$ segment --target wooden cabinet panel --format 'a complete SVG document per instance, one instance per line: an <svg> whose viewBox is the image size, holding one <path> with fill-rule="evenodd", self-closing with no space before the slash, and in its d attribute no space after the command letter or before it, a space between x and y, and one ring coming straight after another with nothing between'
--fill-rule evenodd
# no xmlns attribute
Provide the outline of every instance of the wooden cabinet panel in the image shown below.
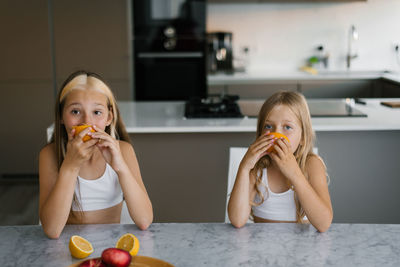
<svg viewBox="0 0 400 267"><path fill-rule="evenodd" d="M384 80L386 81L382 81L381 86L381 97L396 98L400 97L400 84L394 82L388 81Z"/></svg>
<svg viewBox="0 0 400 267"><path fill-rule="evenodd" d="M51 66L49 34L48 29L47 4L47 0L34 0L36 1L24 0L15 1L11 0L0 1L0 23L1 41L0 45L1 49L0 80L9 82L18 80L35 81L51 80Z"/></svg>
<svg viewBox="0 0 400 267"><path fill-rule="evenodd" d="M370 80L365 80L325 80L323 81L302 81L299 88L300 92L304 94L306 98L342 98L373 97L373 86Z"/></svg>
<svg viewBox="0 0 400 267"><path fill-rule="evenodd" d="M132 93L130 89L130 57L131 53L130 48L130 35L128 32L128 8L126 0L117 0L113 1L105 0L88 0L84 1L76 0L65 0L61 1L53 1L54 9L54 30L57 76L57 83L59 87L67 76L74 71L80 69L84 69L98 73L106 79L119 100L132 100Z"/></svg>
<svg viewBox="0 0 400 267"><path fill-rule="evenodd" d="M51 74L50 41L49 34L47 0L32 1L28 0L18 1L0 1L0 30L2 34L1 43L0 88L0 105L1 109L0 134L1 145L0 156L0 175L15 174L26 174L37 173L38 167L38 155L39 151L46 141L46 129L53 119L54 94L52 86Z"/></svg>
<svg viewBox="0 0 400 267"><path fill-rule="evenodd" d="M226 85L217 85L209 86L208 90L209 94L219 94L223 93L233 95L238 95L242 99L266 99L274 93L280 90L297 91L297 83L269 83L267 84L248 84Z"/></svg>

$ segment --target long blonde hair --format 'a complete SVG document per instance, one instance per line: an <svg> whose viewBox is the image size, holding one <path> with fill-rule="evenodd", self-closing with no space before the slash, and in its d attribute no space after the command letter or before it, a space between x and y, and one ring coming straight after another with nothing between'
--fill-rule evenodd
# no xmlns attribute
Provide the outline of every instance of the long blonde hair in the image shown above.
<svg viewBox="0 0 400 267"><path fill-rule="evenodd" d="M279 105L283 105L289 108L296 116L301 125L302 133L299 145L294 154L297 162L302 172L308 181L309 179L306 167L306 163L309 157L317 155L313 151L315 136L312 127L309 109L306 101L303 95L296 92L284 91L280 91L275 93L265 101L260 110L258 117L256 137L258 138L263 132L265 122L273 108ZM258 189L260 185L266 186L262 182L262 170L270 166L271 162L270 156L266 155L259 160L255 165L253 172L256 176L255 190L261 199L261 203L251 203L255 206L262 204L265 198L260 190ZM303 222L302 218L305 216L305 212L300 204L295 191L296 217L297 222L301 223Z"/></svg>
<svg viewBox="0 0 400 267"><path fill-rule="evenodd" d="M82 70L80 70L71 74L64 82L61 87L56 100L55 111L54 130L50 142L55 144L55 149L59 171L65 157L68 139L68 135L65 126L62 122L63 112L65 101L70 92L78 86L84 85L87 88L93 89L104 94L107 98L108 111L112 113L112 121L109 126L106 127L105 132L117 139L129 142L130 144L130 139L123 122L114 96L111 90L101 76L95 73ZM73 203L77 205L82 216L81 206L74 192Z"/></svg>

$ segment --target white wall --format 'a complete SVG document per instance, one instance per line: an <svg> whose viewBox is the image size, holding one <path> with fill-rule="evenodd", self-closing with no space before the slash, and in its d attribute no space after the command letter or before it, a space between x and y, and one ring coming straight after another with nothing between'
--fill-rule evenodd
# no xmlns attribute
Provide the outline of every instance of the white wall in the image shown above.
<svg viewBox="0 0 400 267"><path fill-rule="evenodd" d="M346 69L345 58L347 51L348 32L351 25L355 25L359 34L359 39L356 44L359 57L352 62L352 69L361 70L371 70L384 69L400 71L400 67L397 62L394 47L395 42L400 44L400 0L369 0L365 2L333 3L283 3L279 4L273 3L208 4L207 31L233 31L233 42L235 53L243 46L250 46L250 70L294 70L299 68L313 53L316 46L323 44L330 54L330 69Z"/></svg>

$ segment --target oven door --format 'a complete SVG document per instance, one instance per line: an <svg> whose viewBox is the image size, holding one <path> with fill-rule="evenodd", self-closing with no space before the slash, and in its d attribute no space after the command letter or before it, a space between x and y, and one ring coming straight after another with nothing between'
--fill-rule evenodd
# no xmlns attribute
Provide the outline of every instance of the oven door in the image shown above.
<svg viewBox="0 0 400 267"><path fill-rule="evenodd" d="M202 36L205 34L206 12L206 0L134 0L133 3L134 25L135 36L149 38L155 34L159 35L158 38L163 35L166 28L172 26L175 30L176 37L188 36Z"/></svg>
<svg viewBox="0 0 400 267"><path fill-rule="evenodd" d="M205 60L203 52L185 52L151 53L148 52L144 53L137 53L135 59L135 100L187 100L193 97L205 97L207 89L206 84L206 71Z"/></svg>

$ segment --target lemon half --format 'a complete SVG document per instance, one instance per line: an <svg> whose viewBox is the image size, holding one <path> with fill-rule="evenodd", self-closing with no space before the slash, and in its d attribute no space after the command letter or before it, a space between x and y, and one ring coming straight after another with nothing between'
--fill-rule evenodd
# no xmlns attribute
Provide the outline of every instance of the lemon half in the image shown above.
<svg viewBox="0 0 400 267"><path fill-rule="evenodd" d="M69 249L73 257L81 259L84 258L88 257L94 250L91 243L87 240L82 237L77 235L73 235L70 239L69 245Z"/></svg>
<svg viewBox="0 0 400 267"><path fill-rule="evenodd" d="M137 238L137 237L130 233L127 233L122 236L119 239L116 244L116 248L122 249L129 252L131 256L133 256L137 255L140 246L139 241Z"/></svg>

